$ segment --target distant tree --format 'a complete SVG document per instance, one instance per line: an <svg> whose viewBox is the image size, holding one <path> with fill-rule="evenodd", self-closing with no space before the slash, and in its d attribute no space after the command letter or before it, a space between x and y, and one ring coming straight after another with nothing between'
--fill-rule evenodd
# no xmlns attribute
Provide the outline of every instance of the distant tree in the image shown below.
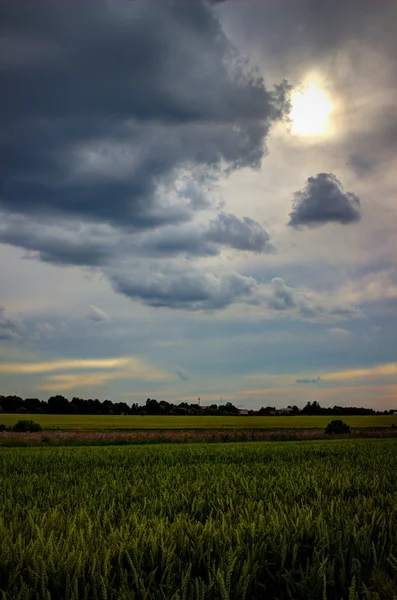
<svg viewBox="0 0 397 600"><path fill-rule="evenodd" d="M273 414L276 412L276 408L273 406L267 406L265 407L261 407L258 413L261 416L265 416Z"/></svg>
<svg viewBox="0 0 397 600"><path fill-rule="evenodd" d="M350 426L346 424L341 420L334 420L329 423L328 424L325 430L326 435L327 434L334 434L338 435L343 434L349 434L351 433Z"/></svg>
<svg viewBox="0 0 397 600"><path fill-rule="evenodd" d="M90 409L90 413L93 414L102 414L102 407L101 402L97 399L94 400L89 398L88 403Z"/></svg>
<svg viewBox="0 0 397 600"><path fill-rule="evenodd" d="M31 420L20 420L11 428L15 432L38 432L42 431L42 428L40 424L35 422Z"/></svg>
<svg viewBox="0 0 397 600"><path fill-rule="evenodd" d="M224 405L222 405L218 406L218 412L220 412L224 414L228 414L232 415L237 414L239 413L239 409L232 404L231 402L228 402Z"/></svg>
<svg viewBox="0 0 397 600"><path fill-rule="evenodd" d="M145 411L150 415L155 415L160 414L160 409L159 404L157 400L148 398L146 401Z"/></svg>
<svg viewBox="0 0 397 600"><path fill-rule="evenodd" d="M71 412L71 408L69 402L66 398L61 395L57 395L49 398L48 401L48 409L51 414L67 414Z"/></svg>
<svg viewBox="0 0 397 600"><path fill-rule="evenodd" d="M120 403L115 403L113 406L114 414L131 414L131 410L129 406L124 402L118 402Z"/></svg>
<svg viewBox="0 0 397 600"><path fill-rule="evenodd" d="M19 397L14 395L15 396L9 396L3 397L2 401L2 405L4 412L11 413L16 413L18 409L22 406L23 406L23 399Z"/></svg>
<svg viewBox="0 0 397 600"><path fill-rule="evenodd" d="M43 403L37 398L26 398L24 402L24 406L26 409L28 413L35 413L40 412L40 409L43 413L42 405Z"/></svg>
<svg viewBox="0 0 397 600"><path fill-rule="evenodd" d="M318 415L323 413L324 411L325 410L321 408L320 404L316 401L312 402L314 403L307 402L306 406L301 410L302 414L311 415Z"/></svg>
<svg viewBox="0 0 397 600"><path fill-rule="evenodd" d="M106 399L102 404L101 408L102 412L102 414L111 415L109 414L114 414L114 406L112 402L110 400Z"/></svg>
<svg viewBox="0 0 397 600"><path fill-rule="evenodd" d="M90 414L90 405L88 401L86 400L81 399L77 397L73 397L73 398L69 406L71 412L78 414Z"/></svg>

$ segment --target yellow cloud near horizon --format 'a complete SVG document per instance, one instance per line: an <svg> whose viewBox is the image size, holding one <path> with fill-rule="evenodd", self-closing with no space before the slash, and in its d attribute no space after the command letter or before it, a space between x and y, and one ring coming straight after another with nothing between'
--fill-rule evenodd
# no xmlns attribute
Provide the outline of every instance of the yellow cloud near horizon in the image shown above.
<svg viewBox="0 0 397 600"><path fill-rule="evenodd" d="M93 359L75 359L30 363L6 363L0 364L0 373L36 374L77 369L113 369L127 365L132 359L127 357L121 358Z"/></svg>
<svg viewBox="0 0 397 600"><path fill-rule="evenodd" d="M321 381L331 381L351 379L358 379L373 376L388 376L397 374L397 363L386 363L388 364L379 365L363 369L357 369L342 371L327 373L321 376Z"/></svg>
<svg viewBox="0 0 397 600"><path fill-rule="evenodd" d="M295 387L298 379L309 378L319 378L318 383L324 382L339 381L381 376L390 376L397 375L397 363L386 363L380 365L359 369L350 369L323 373L316 371L310 376L307 372L301 373L270 374L264 373L248 374L244 375L244 379L254 382L266 382L269 390L276 388L287 386Z"/></svg>
<svg viewBox="0 0 397 600"><path fill-rule="evenodd" d="M170 374L163 370L149 364L137 357L122 357L118 358L94 359L78 359L60 360L31 363L5 363L0 365L0 373L13 374L42 375L46 377L45 381L36 386L35 389L51 391L60 391L89 386L97 386L112 380L121 379L131 379L143 381L163 381L171 379ZM85 370L94 372L80 373L58 373L62 371L75 371L78 370Z"/></svg>

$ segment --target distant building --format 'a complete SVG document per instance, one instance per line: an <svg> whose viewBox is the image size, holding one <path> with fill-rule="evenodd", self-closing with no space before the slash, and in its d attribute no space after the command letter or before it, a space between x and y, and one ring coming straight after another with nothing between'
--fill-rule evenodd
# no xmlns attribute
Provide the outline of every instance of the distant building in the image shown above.
<svg viewBox="0 0 397 600"><path fill-rule="evenodd" d="M291 413L293 409L288 407L289 408L283 408L278 410L277 413L277 414L282 415L287 415Z"/></svg>
<svg viewBox="0 0 397 600"><path fill-rule="evenodd" d="M239 409L239 415L241 416L245 416L249 414L249 411L246 409Z"/></svg>

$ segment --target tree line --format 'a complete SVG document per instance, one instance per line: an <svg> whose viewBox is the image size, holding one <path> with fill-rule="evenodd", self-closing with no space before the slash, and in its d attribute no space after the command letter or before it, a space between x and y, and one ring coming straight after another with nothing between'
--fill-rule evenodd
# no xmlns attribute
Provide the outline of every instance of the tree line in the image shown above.
<svg viewBox="0 0 397 600"><path fill-rule="evenodd" d="M52 396L46 401L35 398L29 398L23 399L17 395L5 396L0 396L0 413L33 414L72 414L95 415L231 415L239 415L239 409L230 402L221 405L215 404L202 406L198 403L192 403L182 402L178 404L148 398L143 406L134 402L131 406L124 402L113 402L107 399L103 401L96 399L82 399L74 396L71 401L61 395ZM258 410L248 410L248 415L252 416L315 415L381 415L393 414L394 410L376 411L372 408L356 407L322 407L317 401L309 402L301 409L297 406L289 406L284 409L278 409L274 406L262 407Z"/></svg>

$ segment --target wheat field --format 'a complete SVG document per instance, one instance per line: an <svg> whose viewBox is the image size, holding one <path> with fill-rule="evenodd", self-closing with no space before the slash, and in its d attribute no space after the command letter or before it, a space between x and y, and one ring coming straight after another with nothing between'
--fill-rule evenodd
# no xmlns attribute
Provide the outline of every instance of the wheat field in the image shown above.
<svg viewBox="0 0 397 600"><path fill-rule="evenodd" d="M330 415L312 416L301 415L297 416L179 416L90 415L20 414L5 414L0 414L0 423L13 426L19 419L32 419L42 425L43 429L49 431L55 429L70 431L109 431L136 429L162 430L173 429L295 429L324 429L332 419L341 418L353 428L376 428L389 427L393 424L397 425L397 416L390 415L346 416L339 417Z"/></svg>
<svg viewBox="0 0 397 600"><path fill-rule="evenodd" d="M4 600L141 600L312 599L396 599L397 561L397 441L372 439L278 443L259 443L160 445L131 447L7 448L0 450L0 597Z"/></svg>

